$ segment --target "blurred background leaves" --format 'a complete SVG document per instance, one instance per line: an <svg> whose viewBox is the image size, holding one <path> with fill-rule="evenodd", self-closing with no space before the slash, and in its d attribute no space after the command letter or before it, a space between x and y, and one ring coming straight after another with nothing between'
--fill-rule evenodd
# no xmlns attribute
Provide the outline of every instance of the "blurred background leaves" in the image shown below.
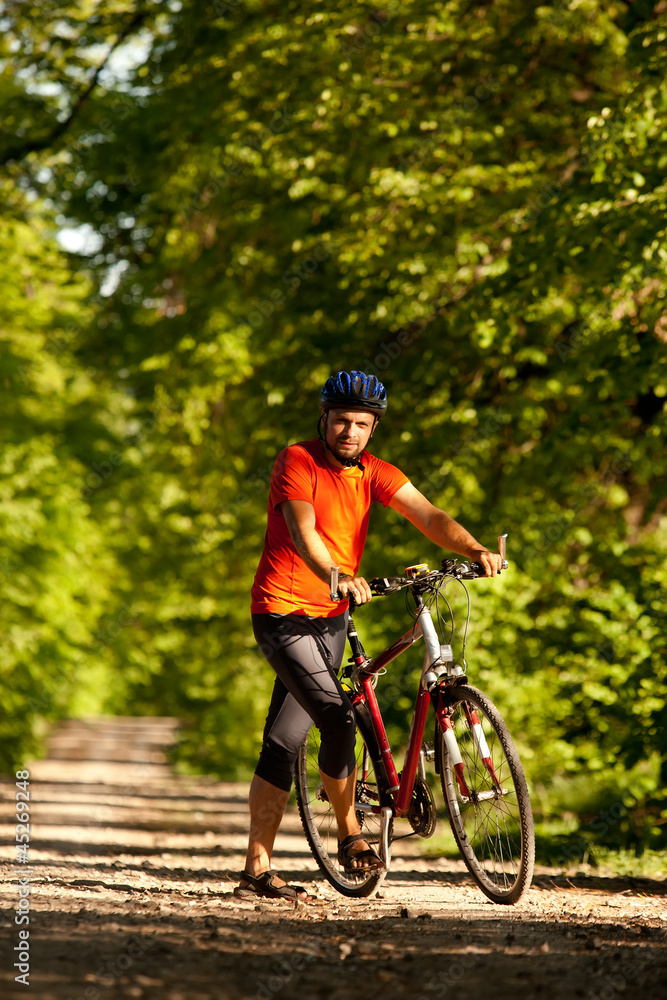
<svg viewBox="0 0 667 1000"><path fill-rule="evenodd" d="M476 584L467 657L471 676L495 698L516 735L540 811L569 830L586 830L614 801L623 803L591 838L636 849L664 844L667 735L664 577L666 548L667 247L665 236L667 141L667 4L563 0L559 4L441 2L325 3L63 2L5 3L0 18L1 185L0 330L0 551L2 702L0 749L6 771L37 750L48 722L82 712L173 714L187 721L179 765L239 778L252 772L273 677L256 649L249 622L249 588L261 550L271 464L282 446L315 436L318 388L332 370L356 367L377 373L387 385L391 405L374 441L376 454L400 466L417 486L491 547L498 532L508 531L511 570L497 582ZM442 554L391 511L374 510L364 566L366 576L392 574L423 558L436 565ZM379 684L393 741L404 741L418 656ZM402 604L387 599L358 615L370 650L403 627Z"/></svg>

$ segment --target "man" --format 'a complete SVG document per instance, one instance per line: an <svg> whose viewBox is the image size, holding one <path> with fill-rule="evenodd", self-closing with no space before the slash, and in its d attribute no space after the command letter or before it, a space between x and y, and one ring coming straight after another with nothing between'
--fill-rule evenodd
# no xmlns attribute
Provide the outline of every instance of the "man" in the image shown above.
<svg viewBox="0 0 667 1000"><path fill-rule="evenodd" d="M348 602L333 603L330 596L330 567L340 565L339 586L343 599L352 594L358 605L371 600L369 584L358 573L365 542L371 503L380 502L397 510L437 545L483 564L489 577L501 568L501 556L485 549L463 527L428 501L395 466L374 457L365 450L387 405L386 389L376 378L357 371L341 371L327 380L320 397L319 438L290 446L279 455L272 473L265 544L252 589L251 613L255 638L277 675L265 727L262 748L249 795L251 820L246 866L234 895L247 899L263 896L293 900L308 897L302 887L289 886L270 866L274 840L288 800L298 750L314 721L321 733L320 774L338 824L339 862L348 874L382 869L383 861L362 837L353 806L356 781L354 714L348 698L336 676L344 655Z"/></svg>

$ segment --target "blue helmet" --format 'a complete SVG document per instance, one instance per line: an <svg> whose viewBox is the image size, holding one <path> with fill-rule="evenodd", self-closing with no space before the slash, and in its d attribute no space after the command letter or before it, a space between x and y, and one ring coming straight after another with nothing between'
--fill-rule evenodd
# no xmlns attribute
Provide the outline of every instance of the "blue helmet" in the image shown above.
<svg viewBox="0 0 667 1000"><path fill-rule="evenodd" d="M365 410L374 414L378 419L386 412L387 404L387 394L384 386L374 375L367 375L359 371L341 371L329 377L321 391L320 402L322 409L327 410L332 408Z"/></svg>

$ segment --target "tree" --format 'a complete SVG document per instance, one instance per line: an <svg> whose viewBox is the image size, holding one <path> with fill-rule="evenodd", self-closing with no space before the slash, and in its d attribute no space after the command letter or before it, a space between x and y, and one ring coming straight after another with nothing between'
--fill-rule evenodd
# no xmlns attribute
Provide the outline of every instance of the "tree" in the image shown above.
<svg viewBox="0 0 667 1000"><path fill-rule="evenodd" d="M422 2L271 7L256 3L217 3L205 9L188 1L123 9L120 20L102 3L92 26L75 26L76 9L62 5L79 48L93 36L112 48L122 24L140 29L140 54L124 69L122 44L103 73L89 63L68 76L49 18L33 21L25 4L19 30L35 38L35 78L59 81L57 98L18 90L13 105L27 118L25 156L11 144L12 168L28 187L98 235L98 245L71 262L93 283L90 324L76 350L77 362L102 384L125 386L115 433L126 442L110 488L96 490L89 503L123 570L114 589L119 607L131 582L138 619L110 647L118 678L112 708L172 712L198 721L187 751L192 762L233 776L251 763L271 676L254 649L248 622L248 590L262 543L268 475L281 446L314 434L317 390L332 369L360 367L382 375L392 400L377 445L431 497L486 540L507 529L516 569L499 588L481 584L472 642L480 676L515 717L534 782L596 771L615 789L628 769L644 760L641 797L658 785L657 765L667 754L657 735L664 710L664 652L660 637L664 487L661 483L664 380L662 176L662 5ZM377 519L367 552L366 575L390 572L419 557L440 558L390 514ZM370 613L372 635L385 635L396 612L386 603ZM68 126L36 155L35 141L57 128L59 100Z"/></svg>
<svg viewBox="0 0 667 1000"><path fill-rule="evenodd" d="M0 223L4 252L0 272L0 466L2 470L2 504L0 508L0 605L2 697L3 713L0 722L0 768L9 770L39 748L40 720L59 718L74 707L100 706L93 696L105 655L105 644L96 632L110 596L110 581L117 569L102 527L91 516L87 497L106 477L106 467L95 462L101 448L107 451L113 435L102 414L114 405L113 394L96 384L74 359L76 345L91 315L85 300L89 290L85 280L68 269L51 238L40 206L30 205L6 183L3 190L7 207Z"/></svg>

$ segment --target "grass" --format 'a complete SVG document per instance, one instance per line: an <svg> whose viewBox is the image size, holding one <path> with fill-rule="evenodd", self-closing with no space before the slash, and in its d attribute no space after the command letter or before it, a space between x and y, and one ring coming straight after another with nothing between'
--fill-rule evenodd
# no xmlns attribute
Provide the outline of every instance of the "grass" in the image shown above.
<svg viewBox="0 0 667 1000"><path fill-rule="evenodd" d="M594 843L584 830L578 828L576 822L571 817L536 824L536 863L553 869L563 874L583 873L611 877L667 879L667 855L661 851L646 849L641 853L625 848L615 848ZM435 834L427 840L413 839L424 858L444 857L458 859L460 855L445 816L440 814Z"/></svg>

